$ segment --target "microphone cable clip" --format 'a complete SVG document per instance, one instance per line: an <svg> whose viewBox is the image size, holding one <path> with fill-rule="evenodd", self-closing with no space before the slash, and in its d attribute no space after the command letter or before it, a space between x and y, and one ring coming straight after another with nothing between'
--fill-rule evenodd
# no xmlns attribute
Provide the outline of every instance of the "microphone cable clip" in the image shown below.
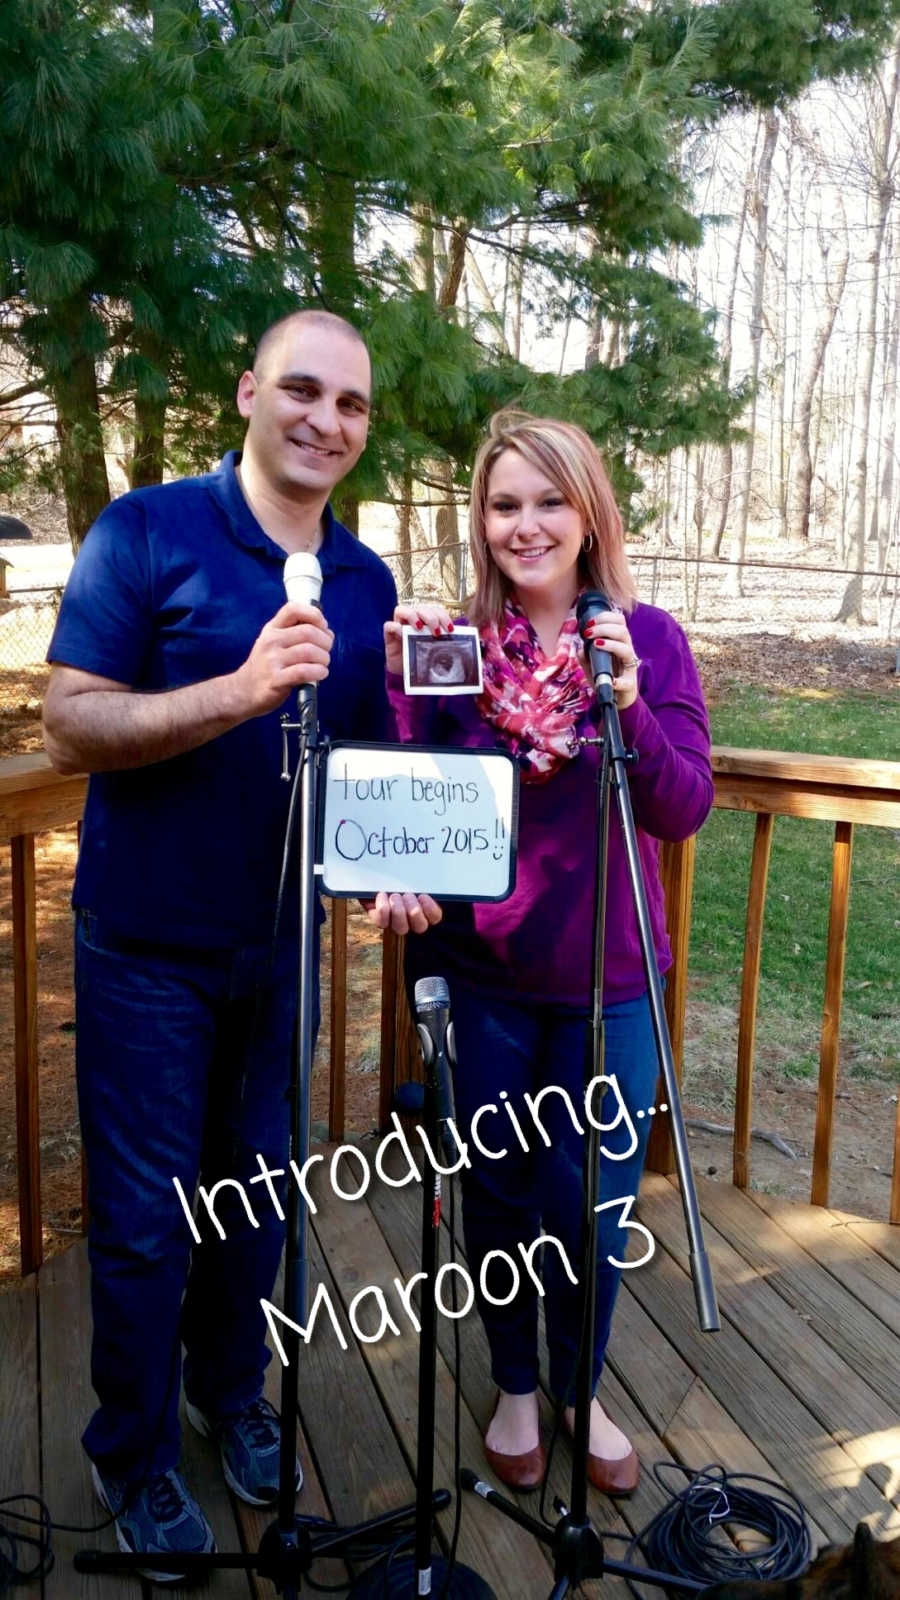
<svg viewBox="0 0 900 1600"><path fill-rule="evenodd" d="M628 765L636 765L640 758L639 751L635 746L624 750L622 757L614 758L622 760ZM578 738L578 745L583 748L590 747L601 747L605 742L603 737L585 737Z"/></svg>
<svg viewBox="0 0 900 1600"><path fill-rule="evenodd" d="M293 732L299 732L300 738L301 756L306 749L314 749L320 759L327 755L330 743L327 736L316 737L316 704L314 696L302 697L302 691L298 694L299 708L299 720L292 720L289 712L282 713L280 721L281 725L282 764L280 776L282 781L291 782L289 734Z"/></svg>

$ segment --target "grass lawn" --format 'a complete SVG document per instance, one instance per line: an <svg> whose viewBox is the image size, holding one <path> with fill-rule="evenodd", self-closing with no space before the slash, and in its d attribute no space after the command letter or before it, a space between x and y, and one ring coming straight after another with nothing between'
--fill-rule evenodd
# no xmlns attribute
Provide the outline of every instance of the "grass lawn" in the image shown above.
<svg viewBox="0 0 900 1600"><path fill-rule="evenodd" d="M816 1074L824 990L825 947L830 893L833 824L781 817L775 821L764 926L757 1056L788 1076L806 1077ZM842 1070L858 1078L896 1079L900 1074L900 830L858 826L854 834L850 913L842 1022ZM839 697L818 692L766 692L742 686L711 708L713 743L754 748L768 748L900 760L900 710L896 699ZM749 813L714 810L698 839L690 960L692 993L715 1006L738 1007L747 891L755 818Z"/></svg>

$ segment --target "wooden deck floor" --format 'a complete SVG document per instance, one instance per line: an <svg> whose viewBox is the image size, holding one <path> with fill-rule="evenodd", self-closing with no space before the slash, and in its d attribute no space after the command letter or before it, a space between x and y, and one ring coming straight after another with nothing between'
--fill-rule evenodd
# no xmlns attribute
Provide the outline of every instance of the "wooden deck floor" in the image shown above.
<svg viewBox="0 0 900 1600"><path fill-rule="evenodd" d="M626 1275L614 1325L603 1397L635 1440L645 1470L637 1496L618 1506L596 1494L591 1505L598 1530L640 1529L665 1500L649 1469L660 1459L760 1473L789 1485L805 1505L817 1542L844 1541L863 1517L881 1537L900 1532L900 1230L703 1181L698 1185L724 1326L716 1337L697 1332L678 1192L671 1182L650 1174L642 1187L641 1215L658 1242L653 1262ZM303 1358L298 1436L308 1478L297 1509L353 1521L410 1500L415 1439L417 1341L390 1285L411 1275L417 1266L419 1190L380 1188L365 1201L344 1205L331 1198L315 1221L310 1288L323 1281L344 1310L361 1287L378 1284L388 1291L403 1333L366 1345L348 1333L344 1352L326 1322ZM78 1438L93 1406L88 1375L89 1317L86 1250L81 1243L47 1263L38 1277L0 1295L0 1496L23 1489L41 1492L57 1522L89 1524L100 1520ZM542 1547L474 1496L466 1496L459 1556L487 1577L499 1600L537 1600L551 1589L551 1570ZM187 1427L182 1465L214 1525L220 1549L253 1548L267 1520L232 1506L211 1448ZM461 1321L463 1463L481 1469L480 1434L494 1396L479 1319L474 1312ZM117 1600L140 1593L132 1580L79 1576L70 1564L73 1552L86 1543L115 1547L109 1532L95 1537L55 1534L56 1568L45 1584L15 1590L31 1600ZM453 1324L440 1318L436 1483L452 1484ZM189 1593L219 1598L274 1595L271 1585L228 1572ZM570 1450L561 1443L553 1475L556 1492L567 1493ZM625 1596L624 1585L608 1578L588 1588L594 1596ZM317 1567L319 1582L340 1580L340 1568ZM277 1401L280 1367L272 1363L270 1388ZM608 1555L621 1555L621 1544L610 1540Z"/></svg>

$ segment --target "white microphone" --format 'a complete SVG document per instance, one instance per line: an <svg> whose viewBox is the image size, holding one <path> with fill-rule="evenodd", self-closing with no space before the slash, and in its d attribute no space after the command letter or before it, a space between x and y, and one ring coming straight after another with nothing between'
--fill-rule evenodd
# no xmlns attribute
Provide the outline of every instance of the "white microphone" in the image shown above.
<svg viewBox="0 0 900 1600"><path fill-rule="evenodd" d="M322 579L320 563L314 554L302 551L296 551L289 554L284 564L284 587L289 601L306 606L319 606Z"/></svg>

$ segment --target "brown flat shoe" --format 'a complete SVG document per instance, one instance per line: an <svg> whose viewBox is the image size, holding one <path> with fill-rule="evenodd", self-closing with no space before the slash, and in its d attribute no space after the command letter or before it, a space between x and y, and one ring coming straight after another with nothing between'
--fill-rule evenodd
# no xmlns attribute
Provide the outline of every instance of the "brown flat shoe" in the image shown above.
<svg viewBox="0 0 900 1600"><path fill-rule="evenodd" d="M486 1459L497 1477L508 1487L518 1492L529 1492L537 1488L542 1481L546 1467L546 1455L539 1438L538 1444L530 1450L516 1454L509 1454L492 1449L485 1442L483 1446ZM498 1393L492 1418L495 1414L500 1397Z"/></svg>
<svg viewBox="0 0 900 1600"><path fill-rule="evenodd" d="M496 1451L484 1444L485 1457L496 1476L507 1486L517 1492L529 1492L540 1486L546 1467L546 1454L540 1441L537 1446L528 1451L517 1454L507 1454Z"/></svg>
<svg viewBox="0 0 900 1600"><path fill-rule="evenodd" d="M610 1459L588 1452L587 1459L587 1475L591 1484L601 1492L613 1497L627 1497L634 1493L639 1479L639 1461L633 1446L623 1458ZM571 1440L572 1431L566 1421L565 1426Z"/></svg>
<svg viewBox="0 0 900 1600"><path fill-rule="evenodd" d="M603 1493L613 1497L628 1497L636 1490L639 1477L639 1464L636 1452L634 1448L623 1458L611 1460L589 1453L587 1457L587 1476L592 1485Z"/></svg>

